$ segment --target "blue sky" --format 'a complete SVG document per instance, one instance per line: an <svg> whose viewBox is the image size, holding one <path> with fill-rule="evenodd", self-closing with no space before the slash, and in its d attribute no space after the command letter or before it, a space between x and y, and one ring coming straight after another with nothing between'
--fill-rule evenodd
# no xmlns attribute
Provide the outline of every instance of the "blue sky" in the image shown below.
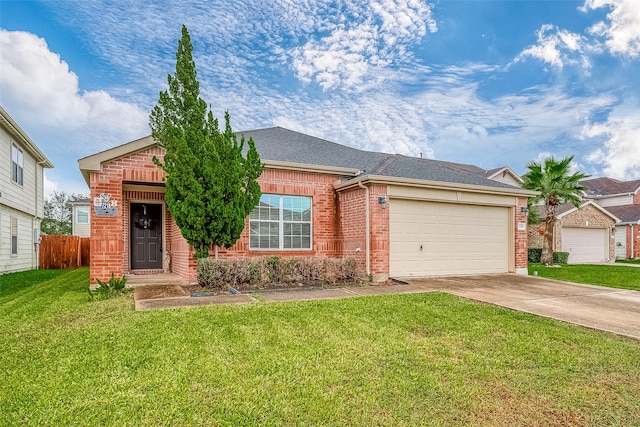
<svg viewBox="0 0 640 427"><path fill-rule="evenodd" d="M626 179L640 178L640 0L526 1L456 1L380 0L366 1L268 0L226 1L120 1L82 0L0 1L0 103L57 166L46 172L46 191L88 192L77 166L77 159L149 134L148 115L175 66L175 53L182 23L189 27L202 95L219 118L229 109L234 131L280 126L354 147L473 164L487 168L507 165L524 174L526 161L575 154L574 167L592 175Z"/></svg>

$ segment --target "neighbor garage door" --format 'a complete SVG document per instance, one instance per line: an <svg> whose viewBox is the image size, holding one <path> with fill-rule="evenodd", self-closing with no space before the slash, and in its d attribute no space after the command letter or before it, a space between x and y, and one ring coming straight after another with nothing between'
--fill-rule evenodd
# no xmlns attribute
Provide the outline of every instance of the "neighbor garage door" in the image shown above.
<svg viewBox="0 0 640 427"><path fill-rule="evenodd" d="M390 214L390 277L459 275L464 274L503 273L509 270L509 240L510 233L509 208L500 207L392 199L389 204Z"/></svg>
<svg viewBox="0 0 640 427"><path fill-rule="evenodd" d="M567 227L562 229L562 251L569 252L568 264L584 263L606 262L608 257L609 250L608 243L608 230L599 228L581 228Z"/></svg>

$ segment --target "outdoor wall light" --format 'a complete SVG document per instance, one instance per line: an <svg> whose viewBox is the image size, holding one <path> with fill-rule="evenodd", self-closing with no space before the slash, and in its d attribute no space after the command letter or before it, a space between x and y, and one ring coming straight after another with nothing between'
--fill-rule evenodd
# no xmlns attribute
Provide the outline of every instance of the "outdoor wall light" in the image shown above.
<svg viewBox="0 0 640 427"><path fill-rule="evenodd" d="M378 203L381 205L382 209L386 209L385 208L387 201L385 197L383 196L379 196L378 199Z"/></svg>
<svg viewBox="0 0 640 427"><path fill-rule="evenodd" d="M528 208L525 206L521 206L520 208L520 212L523 213L528 213Z"/></svg>

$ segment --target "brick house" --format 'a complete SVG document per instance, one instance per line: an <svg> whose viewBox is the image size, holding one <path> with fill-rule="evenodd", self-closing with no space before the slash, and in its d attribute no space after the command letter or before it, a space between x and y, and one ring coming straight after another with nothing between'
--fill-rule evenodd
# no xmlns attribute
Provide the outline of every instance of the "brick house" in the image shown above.
<svg viewBox="0 0 640 427"><path fill-rule="evenodd" d="M243 132L246 137L252 136L266 169L259 179L263 195L260 203L246 221L246 227L236 245L229 249L219 248L219 258L273 255L290 256L355 257L363 273L375 280L399 277L489 273L527 273L527 238L525 210L527 199L535 193L487 177L485 170L467 165L360 150L281 128L277 127ZM152 163L153 155L162 158L163 151L150 136L80 159L78 163L91 192L91 284L114 275L171 272L190 282L195 281L196 261L164 203L163 171ZM496 171L496 177L506 178Z"/></svg>
<svg viewBox="0 0 640 427"><path fill-rule="evenodd" d="M581 181L581 184L587 188L585 198L593 201L610 213L620 219L615 228L615 258L640 258L640 180L628 181L621 181L610 178L604 177Z"/></svg>
<svg viewBox="0 0 640 427"><path fill-rule="evenodd" d="M609 212L592 201L586 201L577 208L569 203L558 206L557 221L554 230L554 236L553 251L569 252L568 264L591 263L601 263L613 261L615 257L615 226L619 219ZM534 248L542 248L544 225L529 225L529 247ZM544 206L540 206L540 216L544 216Z"/></svg>

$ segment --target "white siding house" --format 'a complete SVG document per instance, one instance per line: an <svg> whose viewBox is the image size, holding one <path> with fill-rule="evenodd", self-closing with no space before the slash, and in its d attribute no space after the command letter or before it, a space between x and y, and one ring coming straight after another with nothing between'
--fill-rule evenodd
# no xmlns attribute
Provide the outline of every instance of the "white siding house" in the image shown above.
<svg viewBox="0 0 640 427"><path fill-rule="evenodd" d="M91 229L90 224L90 198L80 198L71 202L72 208L72 235L83 237L90 237L90 233Z"/></svg>
<svg viewBox="0 0 640 427"><path fill-rule="evenodd" d="M0 274L38 268L38 246L40 230L40 223L44 213L43 169L54 167L50 161L1 106L0 109Z"/></svg>

